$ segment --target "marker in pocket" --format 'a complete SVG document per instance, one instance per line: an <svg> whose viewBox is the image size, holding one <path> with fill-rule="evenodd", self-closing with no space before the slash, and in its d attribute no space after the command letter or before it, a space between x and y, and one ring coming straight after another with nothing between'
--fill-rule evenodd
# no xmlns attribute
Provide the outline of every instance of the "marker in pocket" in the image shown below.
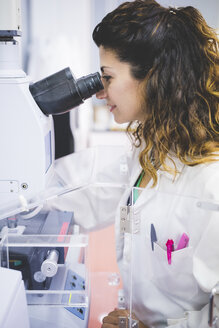
<svg viewBox="0 0 219 328"><path fill-rule="evenodd" d="M176 250L179 250L187 247L189 242L189 238L187 234L185 233L183 233L180 239L177 247Z"/></svg>
<svg viewBox="0 0 219 328"><path fill-rule="evenodd" d="M174 241L172 239L168 239L167 244L166 242L167 252L167 256L168 264L171 264L171 257L172 253L174 250Z"/></svg>

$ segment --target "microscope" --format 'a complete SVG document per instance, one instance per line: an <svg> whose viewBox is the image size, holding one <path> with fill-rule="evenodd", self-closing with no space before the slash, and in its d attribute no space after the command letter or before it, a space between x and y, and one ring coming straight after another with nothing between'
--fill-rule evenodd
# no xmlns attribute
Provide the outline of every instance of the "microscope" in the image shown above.
<svg viewBox="0 0 219 328"><path fill-rule="evenodd" d="M26 290L35 292L39 300L42 295L42 291L49 291L53 283L53 278L59 276L59 280L66 279L63 289L68 289L69 279L69 273L75 280L75 285L79 284L84 288L84 281L81 277L70 270L60 275L60 270L64 270L68 242L63 242L64 235L72 236L73 213L40 213L45 201L68 191L69 187L55 171L54 166L54 152L55 148L53 122L51 115L60 115L79 105L103 88L99 73L92 74L76 79L68 67L40 81L33 83L21 67L19 38L21 37L21 6L19 0L0 0L0 80L1 110L0 129L1 133L0 144L1 159L0 164L0 217L1 243L0 251L4 250L4 237L18 235L25 238L20 247L14 241L12 247L8 248L6 252L0 254L1 265L21 272ZM78 317L83 317L81 308L66 308ZM36 247L34 243L34 234L41 235L43 241L39 242L36 237ZM50 235L59 237L49 245L48 240ZM28 240L32 240L29 247L23 247ZM71 296L63 294L60 302ZM39 316L47 310L44 306L39 312ZM52 303L50 294L47 294L48 304ZM65 310L59 308L56 313ZM60 287L54 286L55 291ZM61 246L56 245L57 240ZM27 294L27 300L31 296ZM43 235L47 240L43 239Z"/></svg>
<svg viewBox="0 0 219 328"><path fill-rule="evenodd" d="M30 79L21 68L20 61L20 51L18 39L21 35L20 18L20 8L17 1L2 1L0 11L0 75L1 111L0 129L1 133L0 144L1 157L0 166L0 218L2 218L9 209L9 214L13 215L13 209L23 206L29 206L27 200L39 196L48 189L50 185L54 185L55 179L55 175L53 167L54 159L54 135L52 119L51 115L58 115L64 113L81 104L85 99L89 98L103 88L99 73L94 73L76 80L72 74L70 68L66 68L61 71L38 82L32 84ZM15 11L14 3L18 4ZM9 204L15 204L12 208Z"/></svg>

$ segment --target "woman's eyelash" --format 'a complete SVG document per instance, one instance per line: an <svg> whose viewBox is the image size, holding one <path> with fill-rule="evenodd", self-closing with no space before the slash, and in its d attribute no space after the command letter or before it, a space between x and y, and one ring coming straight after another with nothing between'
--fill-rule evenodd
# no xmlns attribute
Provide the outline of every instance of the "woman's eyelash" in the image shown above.
<svg viewBox="0 0 219 328"><path fill-rule="evenodd" d="M101 77L106 81L109 81L111 78L111 76L105 75Z"/></svg>

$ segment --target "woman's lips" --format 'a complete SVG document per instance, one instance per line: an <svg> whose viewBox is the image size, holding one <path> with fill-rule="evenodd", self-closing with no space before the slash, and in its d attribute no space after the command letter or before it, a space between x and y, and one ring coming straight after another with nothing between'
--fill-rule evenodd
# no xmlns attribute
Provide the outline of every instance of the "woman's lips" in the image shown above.
<svg viewBox="0 0 219 328"><path fill-rule="evenodd" d="M109 106L109 109L111 113L116 107L116 105L112 106Z"/></svg>

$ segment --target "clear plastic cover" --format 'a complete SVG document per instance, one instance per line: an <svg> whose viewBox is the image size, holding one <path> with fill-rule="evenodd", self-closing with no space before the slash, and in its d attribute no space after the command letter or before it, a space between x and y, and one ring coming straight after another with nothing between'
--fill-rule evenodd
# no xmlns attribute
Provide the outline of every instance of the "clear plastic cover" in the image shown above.
<svg viewBox="0 0 219 328"><path fill-rule="evenodd" d="M12 201L6 202L1 206L0 211L0 220L21 213L28 216L33 216L41 210L46 201L50 199L55 198L60 195L67 193L72 190L72 186L65 182L62 178L55 170L53 176L49 183L43 191L29 198L24 197L24 193L18 193L16 198ZM76 189L79 186L75 186Z"/></svg>
<svg viewBox="0 0 219 328"><path fill-rule="evenodd" d="M20 220L17 221L18 224L16 228L8 228L8 234L5 233L1 242L1 266L21 271L26 290L27 300L28 305L42 305L75 307L88 305L88 292L89 288L87 256L88 236L81 234L72 234L72 224L67 217L63 218L58 227L59 233L55 234L20 234L14 231L20 227ZM44 227L47 225L48 215L44 222L39 224ZM49 215L51 219L51 212Z"/></svg>
<svg viewBox="0 0 219 328"><path fill-rule="evenodd" d="M124 233L120 228L120 216L121 206L126 203L131 190L129 183L129 161L123 153L120 147L107 147L99 147L65 157L56 163L55 167L57 180L48 190L26 202L25 206L15 203L1 210L0 228L1 232L0 254L1 266L21 270L25 285L30 317L36 325L43 321L58 327L69 325L74 326L73 321L78 320L74 327L87 327L88 319L95 320L95 327L101 326L103 316L115 308L122 308L131 309L130 298L125 298L122 286L123 282L118 268L114 266L108 266L107 270L91 270L92 259L90 256L88 232L115 225L117 243L122 243L126 237ZM118 258L118 248L109 240L107 247ZM93 305L97 302L105 306L94 309ZM121 198L125 199L120 206Z"/></svg>
<svg viewBox="0 0 219 328"><path fill-rule="evenodd" d="M1 205L0 212L0 220L21 213L27 217L31 217L40 211L45 205L45 203L58 197L79 189L86 188L90 185L105 184L105 185L109 184L109 187L115 186L116 187L123 186L123 187L129 183L129 164L128 159L125 153L124 147L116 146L97 146L62 158L56 161L53 170L53 175L43 191L28 198L25 197L23 193L18 192L16 198ZM117 177L115 182L115 176Z"/></svg>
<svg viewBox="0 0 219 328"><path fill-rule="evenodd" d="M64 202L69 211L71 207L74 208L74 216L77 223L80 223L82 231L91 230L95 230L98 226L101 234L102 229L107 229L108 225L113 226L113 231L115 228L117 244L118 243L122 244L125 237L123 232L120 229L120 200L124 195L128 195L132 189L124 185L123 186L119 185L112 186L108 183L96 183L73 191L67 195L60 196L53 205L60 210ZM107 252L105 256L102 260L108 264L107 269L103 270L102 267L107 267L99 265L94 271L89 268L89 273L91 284L91 300L90 315L89 319L96 328L101 327L101 323L104 316L106 316L116 308L124 309L129 309L130 307L129 303L130 301L129 297L124 298L123 289L123 283L119 268L115 264L110 268L110 258L107 257L108 252L118 257L118 250L116 245L110 240L101 238L102 243L96 244L95 252L95 256L98 260L98 254L102 252L102 248L106 248ZM93 258L88 256L89 262L93 262ZM88 250L88 254L91 246L89 243ZM115 218L117 219L115 223Z"/></svg>

